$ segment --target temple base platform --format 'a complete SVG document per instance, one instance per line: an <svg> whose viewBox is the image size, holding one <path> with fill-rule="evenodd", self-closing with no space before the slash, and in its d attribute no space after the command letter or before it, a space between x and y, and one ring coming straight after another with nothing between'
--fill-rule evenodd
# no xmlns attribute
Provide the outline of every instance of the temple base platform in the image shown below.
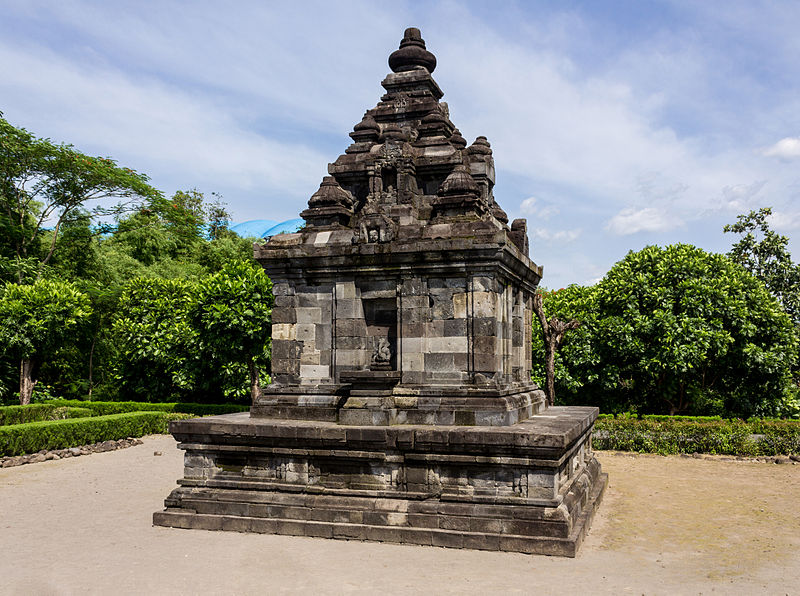
<svg viewBox="0 0 800 596"><path fill-rule="evenodd" d="M170 430L185 453L185 475L165 501L166 510L153 514L154 525L185 528L293 535L569 556L575 556L602 498L608 480L591 450L591 433L598 410L590 407L552 407L517 424L506 426L355 426L327 422L262 418L243 413L171 422Z"/></svg>

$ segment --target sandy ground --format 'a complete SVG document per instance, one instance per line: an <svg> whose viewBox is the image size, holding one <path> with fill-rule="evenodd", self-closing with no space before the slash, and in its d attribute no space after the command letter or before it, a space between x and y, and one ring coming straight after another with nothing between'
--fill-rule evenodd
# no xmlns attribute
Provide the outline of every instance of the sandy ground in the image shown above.
<svg viewBox="0 0 800 596"><path fill-rule="evenodd" d="M602 468L610 474L610 485L590 533L576 559L292 537L181 530L151 526L151 518L182 472L182 455L171 436L147 437L143 445L118 451L0 470L0 592L7 594L179 594L384 593L691 594L800 594L800 466L601 453Z"/></svg>

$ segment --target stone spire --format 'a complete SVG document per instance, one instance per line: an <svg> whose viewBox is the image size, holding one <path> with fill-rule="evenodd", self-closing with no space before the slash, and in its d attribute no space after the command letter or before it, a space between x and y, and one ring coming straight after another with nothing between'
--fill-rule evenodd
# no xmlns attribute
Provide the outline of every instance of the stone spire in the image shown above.
<svg viewBox="0 0 800 596"><path fill-rule="evenodd" d="M394 51L390 56L388 62L391 69L395 73L407 71L419 67L424 67L431 73L435 70L436 64L436 59L434 55L426 49L426 45L421 36L420 30L416 28L412 27L405 30L403 39L398 50Z"/></svg>
<svg viewBox="0 0 800 596"><path fill-rule="evenodd" d="M354 244L369 244L371 238L385 239L417 233L434 217L440 223L452 218L462 223L469 222L473 229L478 225L489 233L510 234L508 217L493 199L495 172L491 146L485 136L480 136L470 145L451 119L448 105L441 101L443 94L431 74L436 67L436 58L427 49L419 30L413 27L407 29L398 49L390 54L389 63L392 70L381 83L385 91L376 106L367 110L350 134L353 142L328 168L329 175L302 214L312 231L341 229L352 230Z"/></svg>

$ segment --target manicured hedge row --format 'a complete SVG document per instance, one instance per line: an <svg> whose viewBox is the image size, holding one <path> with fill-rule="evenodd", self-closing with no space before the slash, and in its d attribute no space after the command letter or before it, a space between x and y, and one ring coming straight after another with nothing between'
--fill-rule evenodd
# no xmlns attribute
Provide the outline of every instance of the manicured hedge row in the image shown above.
<svg viewBox="0 0 800 596"><path fill-rule="evenodd" d="M43 403L41 404L33 404L25 406L4 406L0 407L0 426L16 424L20 424L32 422L84 417L93 415L92 410L82 407L73 407L69 404ZM76 402L74 403L81 404L86 402Z"/></svg>
<svg viewBox="0 0 800 596"><path fill-rule="evenodd" d="M237 412L248 411L250 406L231 404L172 403L126 402L110 402L70 400L55 400L47 403L65 406L88 408L92 410L95 416L140 411L154 411L184 413L198 416L211 415L217 415Z"/></svg>
<svg viewBox="0 0 800 596"><path fill-rule="evenodd" d="M184 414L164 412L133 412L112 415L19 424L0 427L0 456L13 456L45 450L61 449L91 444L105 441L167 432L170 420L188 417Z"/></svg>
<svg viewBox="0 0 800 596"><path fill-rule="evenodd" d="M596 421L592 444L597 449L615 450L665 454L690 453L703 453L752 456L765 455L800 454L800 421L788 420L725 420L714 418L670 417L645 417L641 419L626 417L615 418L603 416Z"/></svg>

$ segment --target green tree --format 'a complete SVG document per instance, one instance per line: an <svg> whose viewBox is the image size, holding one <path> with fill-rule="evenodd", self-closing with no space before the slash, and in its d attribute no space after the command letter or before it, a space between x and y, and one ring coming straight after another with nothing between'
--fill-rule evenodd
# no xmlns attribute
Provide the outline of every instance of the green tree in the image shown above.
<svg viewBox="0 0 800 596"><path fill-rule="evenodd" d="M91 313L89 299L71 283L55 280L41 279L30 285L6 283L0 296L0 344L5 352L20 360L20 404L29 404L37 380L36 376L38 367L44 358L52 357L88 317Z"/></svg>
<svg viewBox="0 0 800 596"><path fill-rule="evenodd" d="M796 327L800 328L800 265L794 263L788 249L788 238L775 232L770 228L768 220L772 213L771 208L767 207L737 217L737 223L724 226L724 232L738 234L742 237L732 247L727 256L732 260L740 264L758 279L764 283L769 291L775 296L792 319Z"/></svg>
<svg viewBox="0 0 800 596"><path fill-rule="evenodd" d="M604 279L593 288L570 288L544 300L549 313L562 319L575 318L583 325L566 337L556 362L557 393L567 403L591 403L611 412L722 414L736 416L779 415L789 406L792 365L797 356L797 342L792 322L763 284L725 256L707 253L693 246L681 244L661 248L654 246L630 253L610 270Z"/></svg>
<svg viewBox="0 0 800 596"><path fill-rule="evenodd" d="M236 235L228 229L231 219L226 204L222 201L222 197L217 193L212 193L214 199L207 207L206 211L209 239L216 240L226 235Z"/></svg>
<svg viewBox="0 0 800 596"><path fill-rule="evenodd" d="M226 362L245 364L249 373L251 401L255 399L260 390L261 369L268 365L271 334L271 312L274 301L271 282L262 268L253 262L237 261L226 264L221 271L200 281L197 300L192 311L192 320L202 344L219 359Z"/></svg>
<svg viewBox="0 0 800 596"><path fill-rule="evenodd" d="M62 225L76 212L94 201L113 198L129 201L160 199L160 193L147 183L148 178L128 168L119 167L112 159L88 156L67 145L54 144L48 139L37 138L26 130L13 126L0 116L0 224L0 228L4 233L4 245L0 253L6 260L5 270L9 268L8 259L12 259L15 265L17 282L21 283L25 275L33 269L38 280L55 252ZM107 215L122 209L122 204L111 207L96 206L90 211L93 216ZM43 245L42 236L46 225L54 226L49 241Z"/></svg>
<svg viewBox="0 0 800 596"><path fill-rule="evenodd" d="M194 387L196 378L197 336L188 319L188 314L195 299L196 287L195 282L179 279L158 279L136 278L126 284L118 304L118 315L113 322L112 332L116 349L114 360L115 376L121 395L127 398L154 401L167 401L184 397Z"/></svg>

